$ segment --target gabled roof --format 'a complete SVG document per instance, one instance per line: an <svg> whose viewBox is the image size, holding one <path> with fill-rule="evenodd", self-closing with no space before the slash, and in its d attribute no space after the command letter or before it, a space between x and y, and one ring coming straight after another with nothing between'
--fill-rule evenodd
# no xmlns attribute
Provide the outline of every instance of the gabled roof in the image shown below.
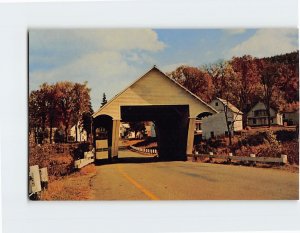
<svg viewBox="0 0 300 233"><path fill-rule="evenodd" d="M266 110L265 104L261 101L257 101L256 104L254 104L251 108L248 113L250 113L252 110L253 109L259 104L263 105L264 106L263 109L260 110ZM271 109L277 113L281 113L278 109L271 104L270 109Z"/></svg>
<svg viewBox="0 0 300 233"><path fill-rule="evenodd" d="M190 91L186 88L165 74L154 65L151 69L132 83L122 91L120 92L107 102L104 106L100 107L98 111L96 111L93 115L93 117L97 116L99 112L105 109L118 97L127 90L144 77L149 73L154 70L158 71L159 72L166 78L170 80L176 85L182 89L194 98L196 99L206 106L214 112L217 113L217 112L214 108L197 96Z"/></svg>
<svg viewBox="0 0 300 233"><path fill-rule="evenodd" d="M243 112L241 111L235 106L228 101L217 97L216 99L218 99L221 103L222 101L222 104L228 107L232 112L240 114L243 114Z"/></svg>

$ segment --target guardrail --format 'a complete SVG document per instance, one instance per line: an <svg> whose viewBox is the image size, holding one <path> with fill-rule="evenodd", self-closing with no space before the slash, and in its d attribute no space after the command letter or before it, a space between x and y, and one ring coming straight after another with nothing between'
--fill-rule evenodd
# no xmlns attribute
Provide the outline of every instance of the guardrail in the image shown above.
<svg viewBox="0 0 300 233"><path fill-rule="evenodd" d="M76 160L74 163L74 167L78 169L83 167L89 164L94 162L94 156L95 158L94 152L90 151L88 152L84 152L84 158L82 159Z"/></svg>
<svg viewBox="0 0 300 233"><path fill-rule="evenodd" d="M255 162L268 163L275 163L286 164L288 163L287 156L287 155L282 154L280 158L274 157L256 157L256 155L254 154L250 154L250 156L235 156L231 153L230 153L227 155L216 155L212 152L208 153L210 154L198 154L196 153L191 156L196 160L198 159L196 158L208 158L210 162L213 162L213 159L223 159L227 161L228 162L236 161L243 162L249 162L253 164L257 163Z"/></svg>
<svg viewBox="0 0 300 233"><path fill-rule="evenodd" d="M157 155L157 150L155 149L142 148L133 146L130 146L130 150L131 149L138 152L144 153L153 154Z"/></svg>
<svg viewBox="0 0 300 233"><path fill-rule="evenodd" d="M36 200L40 199L40 192L48 188L48 174L47 167L46 167L39 169L39 165L29 166L29 198L32 200Z"/></svg>

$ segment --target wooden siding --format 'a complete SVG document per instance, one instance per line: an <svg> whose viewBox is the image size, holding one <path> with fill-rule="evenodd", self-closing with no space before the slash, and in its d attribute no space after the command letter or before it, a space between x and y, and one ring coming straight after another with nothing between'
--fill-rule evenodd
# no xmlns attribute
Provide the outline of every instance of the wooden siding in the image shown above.
<svg viewBox="0 0 300 233"><path fill-rule="evenodd" d="M137 106L162 105L189 105L189 111L190 117L195 117L199 114L203 112L208 112L215 113L214 109L211 108L207 105L198 99L186 90L178 85L167 77L157 69L153 68L147 73L128 88L115 97L112 101L108 102L105 106L97 111L94 115L94 117L105 114L110 116L114 119L120 119L120 106Z"/></svg>

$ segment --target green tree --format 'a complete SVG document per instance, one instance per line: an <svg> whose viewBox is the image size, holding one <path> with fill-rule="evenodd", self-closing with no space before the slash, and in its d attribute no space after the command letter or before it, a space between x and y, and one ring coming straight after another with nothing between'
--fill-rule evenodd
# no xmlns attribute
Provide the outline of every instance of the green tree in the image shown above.
<svg viewBox="0 0 300 233"><path fill-rule="evenodd" d="M107 94L103 93L102 101L101 103L101 107L104 106L107 102L106 95Z"/></svg>

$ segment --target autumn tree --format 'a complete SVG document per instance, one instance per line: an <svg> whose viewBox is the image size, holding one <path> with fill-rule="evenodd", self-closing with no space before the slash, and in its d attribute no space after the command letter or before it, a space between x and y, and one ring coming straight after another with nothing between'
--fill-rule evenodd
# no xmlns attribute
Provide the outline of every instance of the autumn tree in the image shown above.
<svg viewBox="0 0 300 233"><path fill-rule="evenodd" d="M92 116L94 112L92 108L91 102L89 99L89 102L87 104L87 110L84 112L82 114L80 124L83 131L84 129L87 133L87 136L90 142L92 141L92 132L93 122L93 118Z"/></svg>
<svg viewBox="0 0 300 233"><path fill-rule="evenodd" d="M72 110L72 123L75 124L75 140L78 141L78 126L80 125L80 121L82 118L82 114L85 112L89 112L90 110L90 90L92 90L87 87L87 82L82 83L84 84L76 83L74 85L72 91L72 100L73 102L71 106Z"/></svg>
<svg viewBox="0 0 300 233"><path fill-rule="evenodd" d="M211 102L214 89L213 84L210 76L205 70L201 70L200 68L185 66L181 66L176 69L176 70L172 72L167 74L169 77L173 79L193 93L198 96L203 100L207 102Z"/></svg>
<svg viewBox="0 0 300 233"><path fill-rule="evenodd" d="M241 111L245 113L243 116L243 127L246 127L247 123L247 114L250 110L253 105L257 102L259 98L258 91L257 91L260 87L260 75L257 68L256 60L252 58L252 57L248 55L244 55L243 57L233 57L230 63L234 71L237 76L237 81L240 85L236 85L235 93L237 96L236 101L236 105Z"/></svg>
<svg viewBox="0 0 300 233"><path fill-rule="evenodd" d="M224 115L226 123L228 134L230 147L232 144L232 134L234 127L234 123L236 120L237 115L231 117L231 110L229 104L231 102L237 102L236 89L240 88L237 75L234 71L230 63L225 61L221 61L204 67L210 75L215 86L215 90L214 97L217 98L221 98L223 103L224 111Z"/></svg>
<svg viewBox="0 0 300 233"><path fill-rule="evenodd" d="M280 73L277 65L273 63L267 62L262 62L261 69L261 82L263 86L262 99L265 106L268 119L268 127L272 126L271 125L271 117L270 110L274 93L276 93L276 85L278 82L280 77ZM278 94L278 89L277 92Z"/></svg>
<svg viewBox="0 0 300 233"><path fill-rule="evenodd" d="M42 102L40 98L40 93L42 93L38 90L35 90L30 93L29 98L29 133L33 133L34 135L35 143L37 143L37 135L40 130L41 130L42 126L43 118L45 117L44 114L42 106L43 106Z"/></svg>

